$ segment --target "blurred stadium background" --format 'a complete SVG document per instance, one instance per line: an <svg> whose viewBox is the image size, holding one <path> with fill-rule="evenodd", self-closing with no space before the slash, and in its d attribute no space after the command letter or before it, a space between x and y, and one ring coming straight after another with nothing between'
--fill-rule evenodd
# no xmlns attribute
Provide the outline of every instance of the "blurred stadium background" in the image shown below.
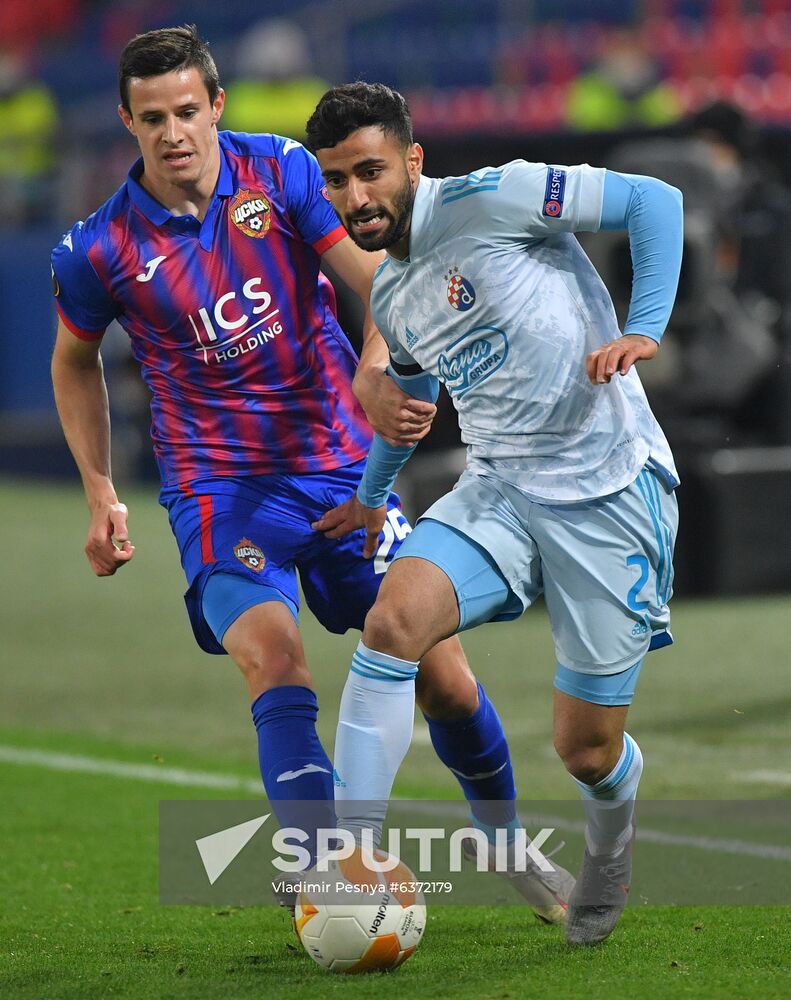
<svg viewBox="0 0 791 1000"><path fill-rule="evenodd" d="M210 660L195 647L183 609L177 552L158 502L147 428L148 401L120 328L110 332L103 349L113 408L115 481L130 510L136 562L111 582L93 579L81 552L87 518L76 473L57 424L48 375L55 325L48 257L68 225L92 211L121 184L137 150L117 119L116 64L122 46L136 31L193 21L211 44L228 94L225 126L300 136L304 120L327 85L357 78L385 80L409 98L429 175L455 174L518 157L557 163L586 162L660 176L683 188L686 206L686 258L677 305L659 357L640 372L679 460L683 481L674 628L678 641L644 675L630 722L649 762L641 795L684 798L782 798L791 794L787 641L791 584L791 4L788 0L344 0L222 0L35 0L3 0L0 9L0 547L3 563L0 783L4 800L0 829L27 846L3 867L12 888L0 916L17 936L17 974L5 996L108 996L128 973L131 996L165 996L159 975L182 976L176 956L222 969L224 950L259 949L259 917L235 916L251 937L217 936L209 916L168 915L155 905L155 800L220 793L96 774L51 774L17 766L28 752L89 759L175 764L255 780L255 751L241 680L226 661ZM488 626L465 639L471 660L503 712L523 797L572 797L574 792L550 746L551 650L546 620L540 609L507 626ZM464 462L453 411L446 398L431 435L411 462L401 487L411 513L418 513L454 481ZM354 639L327 637L304 612L306 646L322 701L320 735L331 748L338 701ZM453 782L435 760L421 722L396 789L404 796L453 795ZM622 313L628 299L631 267L624 237L602 233L584 241ZM607 996L633 996L674 973L663 943L638 959L625 982L614 973ZM688 996L755 996L735 985L720 994L688 964ZM643 929L665 942L645 908L624 930L622 960ZM738 977L744 939L736 935L731 952L711 951L711 962ZM340 288L341 317L356 338L359 312ZM696 949L680 923L668 932L674 947ZM781 961L760 956L755 935L757 977ZM254 956L233 959L248 979L256 972ZM237 995L221 978L207 995ZM550 964L533 983L557 986ZM82 971L60 984L65 962ZM477 935L457 949L474 957ZM151 993L133 988L147 975ZM460 960L451 948L448 975Z"/></svg>
<svg viewBox="0 0 791 1000"><path fill-rule="evenodd" d="M357 78L382 79L408 94L430 175L456 173L517 157L560 163L586 162L663 176L685 193L686 249L678 300L661 353L640 372L677 455L683 479L675 593L716 633L734 605L695 603L705 599L760 595L743 606L772 608L781 619L791 585L791 251L791 5L787 0L529 0L370 0L365 6L346 0L270 0L265 11L243 0L131 0L111 4L81 0L7 0L0 8L0 343L0 482L4 482L2 531L8 566L37 593L36 626L13 603L26 589L11 579L8 632L16 637L19 699L26 701L30 676L22 651L42 668L52 655L49 640L68 647L76 623L65 619L64 593L102 596L113 622L122 614L121 587L152 601L152 580L142 564L147 543L164 547L170 615L186 663L200 661L179 605L180 575L164 516L156 507L156 476L148 438L148 399L120 327L112 329L103 346L113 417L115 479L122 493L137 498L131 525L152 526L150 540L132 530L141 551L123 583L95 582L80 560L85 518L75 470L57 423L47 367L55 328L48 253L72 221L89 213L122 182L137 149L117 119L117 54L133 33L192 20L212 45L227 93L225 125L300 136L305 119L328 84ZM399 484L410 514L418 514L453 483L465 460L449 398L442 396L439 417ZM628 301L631 272L626 236L609 233L583 239L623 314ZM340 287L341 317L354 340L359 335L359 308ZM43 517L28 529L42 534L24 559L25 519L38 505ZM750 641L775 643L774 631L745 616ZM70 574L40 579L43 564L67 559ZM333 691L340 687L345 650L319 635L315 645L341 650ZM11 683L3 719L12 725L20 708ZM789 712L789 694L774 690L774 716ZM48 721L70 729L65 709ZM87 650L80 644L69 653L85 664ZM777 655L756 644L757 661ZM106 657L99 638L89 655ZM157 617L160 643L169 625Z"/></svg>
<svg viewBox="0 0 791 1000"><path fill-rule="evenodd" d="M662 350L641 373L680 463L682 523L676 559L676 592L681 598L791 591L791 254L786 240L791 222L791 4L784 0L523 0L370 0L365 6L346 0L269 0L265 13L245 0L132 0L110 4L85 0L7 0L0 9L0 335L4 347L0 378L0 476L31 478L42 491L77 481L54 412L48 366L55 324L48 270L48 251L73 220L89 213L122 182L137 149L117 119L117 55L135 32L193 20L212 45L228 95L225 125L301 136L303 122L328 84L358 78L381 79L405 91L413 109L417 137L427 145L427 173L442 176L517 157L561 163L588 162L661 176L683 188L686 208L685 260L678 300ZM148 439L148 400L121 329L114 328L103 347L113 412L115 477L123 490L136 486L155 496L155 472ZM453 483L464 461L453 409L444 395L435 427L400 482L409 512L416 515ZM583 239L623 314L630 294L630 263L625 235L607 233ZM361 318L353 300L339 288L341 318L355 340ZM80 549L80 530L58 537L61 547Z"/></svg>
<svg viewBox="0 0 791 1000"><path fill-rule="evenodd" d="M269 0L265 12L245 0L100 3L86 0L7 0L0 9L0 324L5 351L0 378L0 473L74 477L53 411L47 364L55 325L47 265L48 251L71 222L88 214L122 182L136 149L117 119L116 67L119 50L134 32L194 20L212 45L228 95L225 126L300 135L304 120L327 84L357 78L382 79L407 93L431 175L452 174L517 157L563 163L586 162L659 175L684 189L687 213L686 258L678 302L660 358L641 372L678 457L685 482L677 563L677 594L732 594L791 588L791 518L787 517L791 480L791 341L789 337L791 257L785 244L791 212L791 8L787 0L488 0L370 0L365 6L348 1ZM154 478L147 436L147 400L120 329L105 341L115 429L115 472L122 482ZM440 419L402 484L411 510L417 512L452 481L463 461L453 411L445 398ZM628 299L630 268L625 238L608 233L584 241L622 312ZM341 294L342 317L354 338L359 321L353 303Z"/></svg>

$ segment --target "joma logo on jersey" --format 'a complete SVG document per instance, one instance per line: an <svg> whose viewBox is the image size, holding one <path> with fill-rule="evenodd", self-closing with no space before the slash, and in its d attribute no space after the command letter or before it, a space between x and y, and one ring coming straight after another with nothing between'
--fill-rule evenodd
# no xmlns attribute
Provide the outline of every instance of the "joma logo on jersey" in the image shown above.
<svg viewBox="0 0 791 1000"><path fill-rule="evenodd" d="M460 398L473 388L479 385L503 365L508 353L508 338L504 331L491 327L478 327L468 333L447 348L439 357L438 366L439 375L451 395Z"/></svg>
<svg viewBox="0 0 791 1000"><path fill-rule="evenodd" d="M263 551L248 538L243 538L233 549L235 557L248 568L256 572L261 572L265 565L266 559Z"/></svg>
<svg viewBox="0 0 791 1000"><path fill-rule="evenodd" d="M269 230L271 223L271 210L269 202L262 193L243 189L238 192L229 205L229 211L231 219L235 226L247 235L256 238L263 238Z"/></svg>
<svg viewBox="0 0 791 1000"><path fill-rule="evenodd" d="M201 352L205 363L218 363L235 358L257 348L283 332L282 324L276 318L280 312L278 308L272 308L272 295L262 287L262 278L253 276L243 284L241 301L236 291L229 291L219 297L212 307L200 307L196 316L187 315L198 344L197 350ZM269 323L267 327L260 329L263 325Z"/></svg>

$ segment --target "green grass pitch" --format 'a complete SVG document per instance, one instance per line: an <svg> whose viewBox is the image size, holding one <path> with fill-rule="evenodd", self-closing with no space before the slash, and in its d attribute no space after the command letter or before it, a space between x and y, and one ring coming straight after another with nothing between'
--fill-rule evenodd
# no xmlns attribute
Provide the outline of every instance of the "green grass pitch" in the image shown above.
<svg viewBox="0 0 791 1000"><path fill-rule="evenodd" d="M218 797L218 791L0 762L0 998L176 998L289 997L311 991L319 995L483 998L557 996L567 998L791 998L791 939L787 906L629 907L613 938L601 948L571 952L556 929L541 927L520 907L430 907L426 936L415 957L393 976L335 977L323 973L295 946L285 916L274 908L161 907L157 897L157 804L160 799ZM175 544L151 492L127 493L136 559L113 580L93 579L81 550L88 518L77 488L0 481L0 537L3 567L0 746L257 777L255 743L242 681L228 659L205 656L193 643L180 596L183 586ZM790 698L787 663L788 597L677 603L673 611L676 645L650 658L629 723L647 759L641 798L788 798ZM501 711L512 746L521 798L575 798L575 792L551 748L552 649L545 615L539 608L514 624L484 627L464 638L468 656ZM331 749L339 696L355 637L328 637L304 614L302 626L322 705L320 735ZM420 725L395 789L402 797L458 797L454 782L436 761Z"/></svg>

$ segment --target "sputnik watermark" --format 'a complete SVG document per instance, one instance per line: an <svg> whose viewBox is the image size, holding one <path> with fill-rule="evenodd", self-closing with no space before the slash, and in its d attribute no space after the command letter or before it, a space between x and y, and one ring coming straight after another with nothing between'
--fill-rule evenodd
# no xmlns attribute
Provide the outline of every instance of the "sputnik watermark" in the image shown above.
<svg viewBox="0 0 791 1000"><path fill-rule="evenodd" d="M448 831L439 827L408 827L403 830L395 826L388 829L386 844L375 844L373 829L365 827L357 835L344 828L320 829L316 831L316 862L304 844L311 838L304 831L294 827L286 827L274 832L272 845L278 856L273 859L273 865L279 871L290 873L304 872L312 868L319 872L328 872L332 864L349 859L359 847L364 866L372 872L390 872L398 866L405 840L416 842L418 848L417 871L430 872L438 867L434 849L447 850L447 871L457 873L462 871L464 859L475 860L477 871L524 872L533 865L546 873L554 871L554 867L540 849L554 832L554 828L543 828L531 839L524 828L497 828L493 846L484 831L471 827ZM387 852L383 859L380 852Z"/></svg>
<svg viewBox="0 0 791 1000"><path fill-rule="evenodd" d="M440 827L392 827L388 830L386 847L374 842L374 831L368 827L361 828L356 835L350 830L336 827L315 830L315 854L304 845L314 838L299 827L283 827L273 833L270 843L275 854L271 863L278 871L290 874L303 873L310 870L325 874L334 865L350 858L359 847L363 866L371 872L388 873L398 868L405 840L417 843L417 872L430 873L437 868L435 849L446 852L444 869L455 874L462 870L464 860L474 860L478 871L524 872L532 865L547 873L555 870L540 849L554 832L554 828L543 828L533 838L529 838L524 828L496 828L494 845L482 830L470 827L448 831ZM270 813L194 840L209 882L212 886L265 823Z"/></svg>
<svg viewBox="0 0 791 1000"><path fill-rule="evenodd" d="M474 831L465 803L421 800L354 804L354 816L337 817L337 805L312 802L280 803L282 831L275 814L259 801L180 800L159 803L159 900L166 905L276 905L273 886L299 881L327 883L337 903L373 901L375 894L355 897L335 883L368 883L417 885L438 904L497 905L522 901L521 889L535 876L552 879L548 861L575 874L585 848L586 804L578 801L524 802L513 804L475 802L475 822L483 829ZM787 846L791 819L791 800L678 802L641 800L638 811L638 875L630 893L635 900L673 905L738 904L788 905L791 900L791 847ZM369 832L365 846L358 826L379 828L378 819L388 817L381 847L402 859L403 868L375 872L392 864L385 853L372 850L380 838ZM375 861L369 874L360 855L338 861L353 845L336 827L349 831ZM506 881L488 871L516 873L526 867L526 874ZM723 875L740 871L749 863L750 880ZM507 830L515 813L519 819L512 835ZM316 845L320 853L321 871L315 870Z"/></svg>

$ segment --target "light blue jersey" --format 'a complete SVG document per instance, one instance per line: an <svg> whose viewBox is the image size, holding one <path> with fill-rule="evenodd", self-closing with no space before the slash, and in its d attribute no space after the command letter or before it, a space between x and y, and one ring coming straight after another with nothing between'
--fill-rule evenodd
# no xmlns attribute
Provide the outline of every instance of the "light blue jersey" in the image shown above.
<svg viewBox="0 0 791 1000"><path fill-rule="evenodd" d="M403 374L424 369L446 385L457 409L470 472L502 479L538 503L564 504L611 495L633 482L646 464L652 465L668 488L679 481L668 443L652 413L635 369L605 385L591 385L584 366L588 353L621 335L609 293L572 233L599 230L606 170L585 165L566 167L515 161L498 168L484 168L461 178L421 179L413 208L409 257L402 262L389 256L375 276L372 298L373 317L389 345L395 370Z"/></svg>

